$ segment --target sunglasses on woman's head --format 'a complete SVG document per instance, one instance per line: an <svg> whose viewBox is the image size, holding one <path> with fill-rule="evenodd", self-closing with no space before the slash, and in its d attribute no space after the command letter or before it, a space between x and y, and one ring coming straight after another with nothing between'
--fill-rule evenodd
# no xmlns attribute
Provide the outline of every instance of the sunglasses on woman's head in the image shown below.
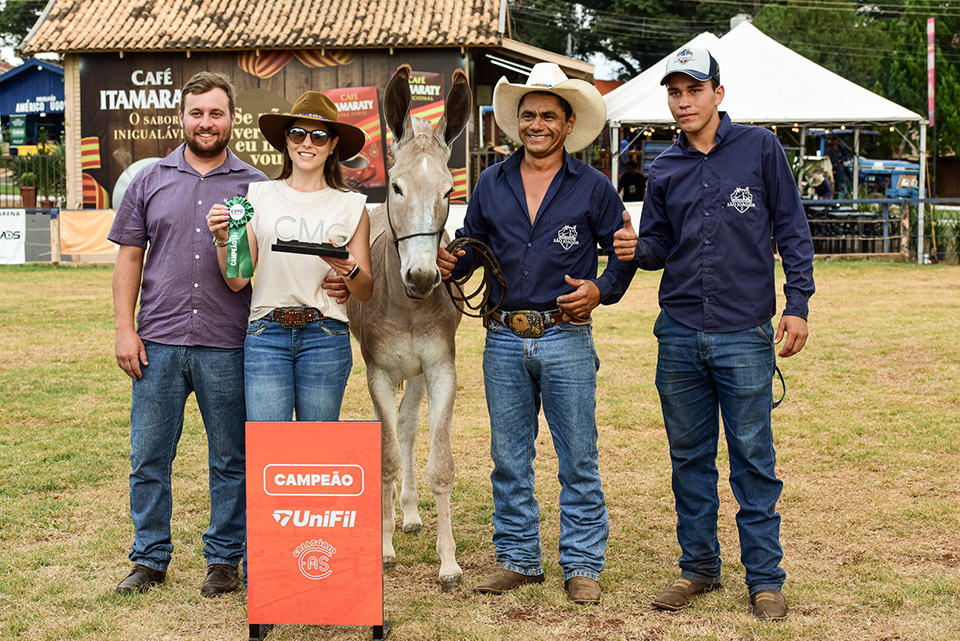
<svg viewBox="0 0 960 641"><path fill-rule="evenodd" d="M286 130L286 137L294 144L301 144L309 133L311 142L314 146L321 147L327 143L331 136L327 131L321 130L315 130L308 132L303 127L292 127Z"/></svg>

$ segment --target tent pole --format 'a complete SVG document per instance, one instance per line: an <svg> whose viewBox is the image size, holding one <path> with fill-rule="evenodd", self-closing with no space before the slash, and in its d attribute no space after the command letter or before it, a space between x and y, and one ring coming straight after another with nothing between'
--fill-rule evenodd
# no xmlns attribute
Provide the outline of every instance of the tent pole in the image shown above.
<svg viewBox="0 0 960 641"><path fill-rule="evenodd" d="M619 182L618 178L619 170L619 149L620 127L619 123L617 123L611 127L611 180L616 191L619 191Z"/></svg>
<svg viewBox="0 0 960 641"><path fill-rule="evenodd" d="M919 188L918 219L917 264L921 265L924 264L924 199L926 196L926 173L927 151L927 126L926 121L921 121L920 128L920 149Z"/></svg>
<svg viewBox="0 0 960 641"><path fill-rule="evenodd" d="M860 146L860 128L854 128L854 144L853 167L853 199L855 200L859 198L859 168Z"/></svg>
<svg viewBox="0 0 960 641"><path fill-rule="evenodd" d="M806 127L801 127L800 132L798 168L796 176L797 187L800 189L803 172L806 149L805 143L806 139Z"/></svg>

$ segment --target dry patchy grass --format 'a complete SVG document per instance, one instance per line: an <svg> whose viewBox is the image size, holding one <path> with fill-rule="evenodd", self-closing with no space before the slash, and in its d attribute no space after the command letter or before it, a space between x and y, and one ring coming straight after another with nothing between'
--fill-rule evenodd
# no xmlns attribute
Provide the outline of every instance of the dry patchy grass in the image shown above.
<svg viewBox="0 0 960 641"><path fill-rule="evenodd" d="M680 615L651 611L648 601L676 576L677 548L667 449L654 382L658 274L640 273L621 304L597 311L595 337L601 361L598 401L601 466L612 524L602 606L585 608L566 603L556 556L558 532L556 459L545 423L539 435L537 468L547 582L501 597L480 597L471 590L493 567L489 443L481 370L483 332L476 321L464 321L458 339L459 388L454 444L458 475L453 500L454 529L465 583L455 595L442 594L436 582L435 515L423 468L418 471L425 532L416 538L397 534L398 567L386 575L386 616L394 621L390 639L565 640L951 640L960 638L960 484L956 473L960 443L960 272L958 268L860 262L829 262L816 264L818 291L811 304L811 339L803 353L781 363L788 385L787 402L774 413L780 473L786 484L780 506L791 619L779 625L759 623L750 617L734 521L736 505L728 486L721 482L720 538L724 554L724 590L704 597ZM191 400L175 470L174 559L165 587L129 599L111 593L129 567L126 557L132 535L127 503L129 383L114 363L109 267L61 268L42 267L0 268L0 637L27 639L245 639L247 628L243 595L206 600L197 593L204 572L200 538L208 517L205 442L197 410ZM369 639L369 628L281 626L269 634L275 640ZM344 420L371 418L359 353L344 404ZM721 477L725 476L726 452L720 448ZM425 433L417 457L426 462Z"/></svg>

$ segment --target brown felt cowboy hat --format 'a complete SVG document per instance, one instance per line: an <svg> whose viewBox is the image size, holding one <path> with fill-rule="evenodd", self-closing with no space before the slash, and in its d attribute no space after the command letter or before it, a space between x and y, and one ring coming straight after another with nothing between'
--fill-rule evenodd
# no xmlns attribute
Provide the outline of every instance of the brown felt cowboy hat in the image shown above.
<svg viewBox="0 0 960 641"><path fill-rule="evenodd" d="M336 149L341 162L350 159L361 151L367 139L366 133L358 127L339 121L337 107L329 97L318 91L307 91L300 96L289 114L266 113L259 116L259 126L263 135L272 146L282 153L286 150L285 131L296 121L302 119L313 120L326 125L334 136L339 138Z"/></svg>

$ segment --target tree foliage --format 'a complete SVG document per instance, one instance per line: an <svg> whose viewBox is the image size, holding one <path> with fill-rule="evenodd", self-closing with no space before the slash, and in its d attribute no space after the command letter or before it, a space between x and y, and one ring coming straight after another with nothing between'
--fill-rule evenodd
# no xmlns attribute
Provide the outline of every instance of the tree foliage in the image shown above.
<svg viewBox="0 0 960 641"><path fill-rule="evenodd" d="M621 79L629 79L704 30L721 37L730 29L730 19L738 13L754 14L754 24L770 37L828 69L919 114L927 115L926 24L928 15L936 18L937 66L936 98L937 108L935 133L940 153L960 152L960 12L950 0L905 0L900 3L845 0L787 0L776 2L717 0L584 0L578 4L559 0L511 0L514 38L559 53L567 53L568 40L572 45L570 55L585 59L598 53L622 65Z"/></svg>
<svg viewBox="0 0 960 641"><path fill-rule="evenodd" d="M632 77L702 31L711 31L719 35L729 30L729 18L741 11L753 10L754 2L725 2L721 4L686 0L585 0L576 4L559 0L515 0L510 4L515 38L558 53L565 53L569 35L573 45L571 54L583 58L599 53L622 66L621 80Z"/></svg>
<svg viewBox="0 0 960 641"><path fill-rule="evenodd" d="M18 47L23 38L33 26L37 20L46 3L45 0L6 0L0 10L0 39L5 44L14 48Z"/></svg>

